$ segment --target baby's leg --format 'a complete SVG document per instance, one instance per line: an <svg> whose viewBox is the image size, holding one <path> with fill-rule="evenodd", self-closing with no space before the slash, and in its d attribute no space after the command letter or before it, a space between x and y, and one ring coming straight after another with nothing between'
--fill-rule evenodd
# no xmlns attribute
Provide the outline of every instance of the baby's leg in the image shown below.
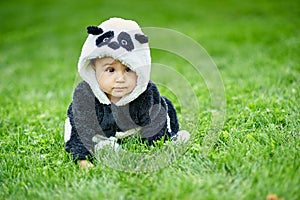
<svg viewBox="0 0 300 200"><path fill-rule="evenodd" d="M180 130L179 132L179 124L177 116L176 111L171 101L165 97L163 97L168 107L168 114L167 118L168 122L168 130L170 134L171 139L178 142L186 142L189 140L190 136L189 132L185 130Z"/></svg>
<svg viewBox="0 0 300 200"><path fill-rule="evenodd" d="M165 100L165 101L167 105L168 113L167 112L168 116L167 115L168 119L168 131L170 132L171 136L175 134L179 131L179 125L177 117L176 111L171 101L165 97L162 98Z"/></svg>

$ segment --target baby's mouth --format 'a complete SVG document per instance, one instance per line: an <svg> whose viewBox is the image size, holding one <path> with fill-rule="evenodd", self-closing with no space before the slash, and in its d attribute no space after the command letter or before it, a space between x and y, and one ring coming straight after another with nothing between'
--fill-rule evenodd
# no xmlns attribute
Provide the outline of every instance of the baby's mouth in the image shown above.
<svg viewBox="0 0 300 200"><path fill-rule="evenodd" d="M114 87L113 89L117 91L122 91L126 89L126 87Z"/></svg>

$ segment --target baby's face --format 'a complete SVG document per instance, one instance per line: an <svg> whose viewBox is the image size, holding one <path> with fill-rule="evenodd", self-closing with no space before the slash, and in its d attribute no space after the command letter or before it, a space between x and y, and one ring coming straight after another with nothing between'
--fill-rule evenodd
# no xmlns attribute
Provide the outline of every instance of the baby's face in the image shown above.
<svg viewBox="0 0 300 200"><path fill-rule="evenodd" d="M106 93L110 101L114 103L118 102L122 97L132 92L133 90L136 86L137 80L137 76L135 72L131 70L120 62L110 57L104 57L106 58L97 59L95 60L94 65L96 73L96 77L99 85L102 91Z"/></svg>

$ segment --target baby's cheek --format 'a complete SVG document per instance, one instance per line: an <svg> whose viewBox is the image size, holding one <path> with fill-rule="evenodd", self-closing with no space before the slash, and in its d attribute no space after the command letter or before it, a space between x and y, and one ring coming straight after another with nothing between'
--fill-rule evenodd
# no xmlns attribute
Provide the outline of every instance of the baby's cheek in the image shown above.
<svg viewBox="0 0 300 200"><path fill-rule="evenodd" d="M132 79L135 84L137 83L137 75L135 73L132 75Z"/></svg>

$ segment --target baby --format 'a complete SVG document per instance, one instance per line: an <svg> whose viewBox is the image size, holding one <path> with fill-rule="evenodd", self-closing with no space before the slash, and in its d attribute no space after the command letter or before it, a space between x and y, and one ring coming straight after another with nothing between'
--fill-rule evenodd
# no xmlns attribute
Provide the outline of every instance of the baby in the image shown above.
<svg viewBox="0 0 300 200"><path fill-rule="evenodd" d="M89 35L84 43L78 64L78 70L80 75L84 81L78 84L74 91L72 104L71 102L67 113L68 117L65 123L65 149L72 154L74 160L78 162L81 167L85 167L94 166L91 162L93 158L92 154L95 149L100 150L106 145L110 145L114 148L118 148L120 141L124 138L138 133L144 143L151 145L156 141L160 139L186 142L189 138L189 133L186 131L180 131L175 109L171 101L165 97L161 96L155 84L150 81L151 55L147 37L136 22L119 18L112 18L96 26L89 26L87 29Z"/></svg>

